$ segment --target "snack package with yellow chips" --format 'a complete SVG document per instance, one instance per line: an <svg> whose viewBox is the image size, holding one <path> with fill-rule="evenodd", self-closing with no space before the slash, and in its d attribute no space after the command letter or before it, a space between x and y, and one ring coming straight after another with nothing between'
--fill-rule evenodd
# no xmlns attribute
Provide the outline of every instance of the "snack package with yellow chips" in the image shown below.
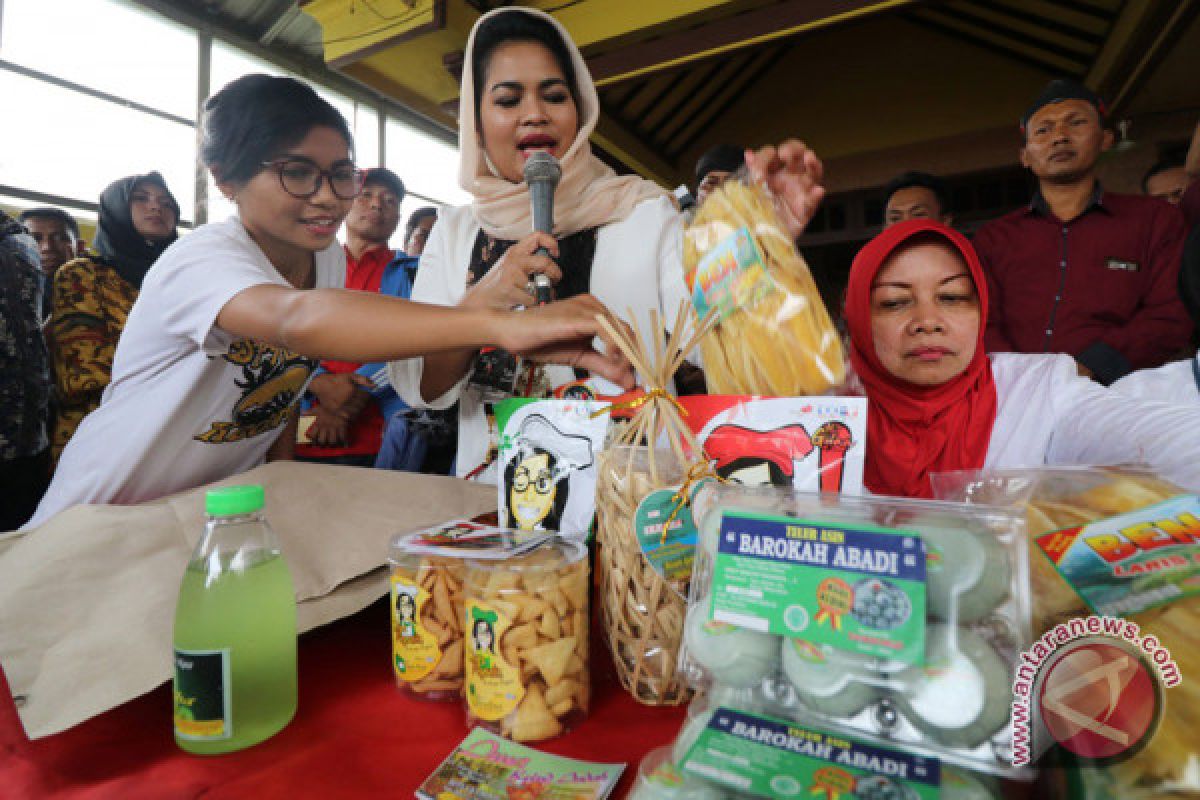
<svg viewBox="0 0 1200 800"><path fill-rule="evenodd" d="M713 394L790 397L822 394L843 383L846 374L842 343L808 268L780 220L773 197L765 187L735 177L709 195L684 233L684 270L698 318L715 309L720 321L700 343L708 391Z"/></svg>
<svg viewBox="0 0 1200 800"><path fill-rule="evenodd" d="M519 742L539 741L561 735L587 716L590 701L589 636L589 571L586 547L578 540L557 536L529 553L502 561L472 561L465 574L465 695L468 726L479 725Z"/></svg>
<svg viewBox="0 0 1200 800"><path fill-rule="evenodd" d="M1069 659L1089 658L1094 670L1105 668L1091 652L1081 657L1077 651L1096 643L1121 655L1130 668L1103 675L1093 695L1057 698L1053 707L1043 702L1033 741L1037 753L1037 730L1046 730L1044 742L1067 762L1086 765L1067 770L1072 796L1083 798L1146 798L1199 796L1200 787L1200 627L1200 498L1137 468L1048 468L947 474L932 478L938 497L975 503L1020 505L1027 517L1035 645L1054 637L1032 687L1042 699L1054 690L1054 672ZM1099 765L1078 753L1079 736L1090 736L1094 746L1111 741L1114 754ZM1087 618L1122 622L1117 635L1108 630L1077 638L1075 629ZM1145 724L1130 727L1129 708L1146 716ZM1139 684L1150 688L1137 695Z"/></svg>
<svg viewBox="0 0 1200 800"><path fill-rule="evenodd" d="M464 639L466 558L501 559L526 552L545 541L548 534L513 531L459 519L429 529L400 535L393 539L390 546L391 590L392 665L397 685L401 690L425 700L455 701L461 696L464 671Z"/></svg>

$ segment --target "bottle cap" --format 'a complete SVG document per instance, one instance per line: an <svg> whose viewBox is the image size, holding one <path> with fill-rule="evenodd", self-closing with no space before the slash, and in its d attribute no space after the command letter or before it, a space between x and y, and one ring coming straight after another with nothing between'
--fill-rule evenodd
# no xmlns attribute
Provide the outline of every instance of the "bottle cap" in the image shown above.
<svg viewBox="0 0 1200 800"><path fill-rule="evenodd" d="M261 485L240 485L211 490L206 493L206 513L210 516L234 516L252 513L263 508L264 504L264 491Z"/></svg>

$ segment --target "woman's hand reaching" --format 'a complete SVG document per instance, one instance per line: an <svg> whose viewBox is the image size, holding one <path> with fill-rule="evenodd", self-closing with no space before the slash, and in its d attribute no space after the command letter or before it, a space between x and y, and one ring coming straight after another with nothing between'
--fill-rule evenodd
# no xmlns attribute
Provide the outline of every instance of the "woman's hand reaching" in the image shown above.
<svg viewBox="0 0 1200 800"><path fill-rule="evenodd" d="M628 330L628 326L613 315L592 295L580 295L569 299L504 315L497 326L496 342L508 351L539 362L583 368L628 390L634 388L635 382L631 366L599 321L605 319L618 330ZM604 353L596 350L593 343L597 337L604 343Z"/></svg>
<svg viewBox="0 0 1200 800"><path fill-rule="evenodd" d="M823 165L814 153L799 140L789 139L776 147L768 146L755 151L747 150L745 159L748 171L753 178L764 182L775 196L781 200L780 207L784 221L793 240L801 235L812 218L825 194L825 190L821 183L823 179Z"/></svg>

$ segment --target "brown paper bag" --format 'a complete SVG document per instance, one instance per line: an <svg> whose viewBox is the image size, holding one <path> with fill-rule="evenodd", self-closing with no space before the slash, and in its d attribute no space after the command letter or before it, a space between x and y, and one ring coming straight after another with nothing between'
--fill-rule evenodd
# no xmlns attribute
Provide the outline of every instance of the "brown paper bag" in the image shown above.
<svg viewBox="0 0 1200 800"><path fill-rule="evenodd" d="M215 486L254 483L264 486L267 518L279 537L297 589L299 630L305 631L360 610L387 592L387 543L395 533L431 526L451 518L468 517L496 509L495 488L439 476L277 461L212 485L139 506L79 506L66 510L31 532L7 537L0 549L0 659L27 734L33 739L59 732L153 689L172 676L172 628L178 588L189 557L204 528L204 491Z"/></svg>

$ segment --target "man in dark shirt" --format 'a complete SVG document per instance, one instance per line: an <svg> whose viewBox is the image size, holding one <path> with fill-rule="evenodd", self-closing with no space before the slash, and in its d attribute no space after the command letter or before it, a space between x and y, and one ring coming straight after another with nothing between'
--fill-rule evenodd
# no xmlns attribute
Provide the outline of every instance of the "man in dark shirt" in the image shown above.
<svg viewBox="0 0 1200 800"><path fill-rule="evenodd" d="M13 530L26 522L36 508L49 481L49 445L46 429L49 391L48 358L40 327L40 313L42 285L37 244L19 223L0 210L0 488L0 531Z"/></svg>
<svg viewBox="0 0 1200 800"><path fill-rule="evenodd" d="M1083 373L1106 385L1134 369L1159 366L1179 354L1187 345L1193 327L1178 296L1177 281L1186 228L1179 210L1158 199L1105 192L1095 177L1096 160L1112 145L1112 133L1104 127L1104 105L1093 92L1072 80L1053 80L1025 113L1021 123L1026 142L1020 152L1022 164L1036 176L1039 188L1030 204L982 227L974 240L989 280L990 306L986 343L989 351L1058 352L1073 355Z"/></svg>

